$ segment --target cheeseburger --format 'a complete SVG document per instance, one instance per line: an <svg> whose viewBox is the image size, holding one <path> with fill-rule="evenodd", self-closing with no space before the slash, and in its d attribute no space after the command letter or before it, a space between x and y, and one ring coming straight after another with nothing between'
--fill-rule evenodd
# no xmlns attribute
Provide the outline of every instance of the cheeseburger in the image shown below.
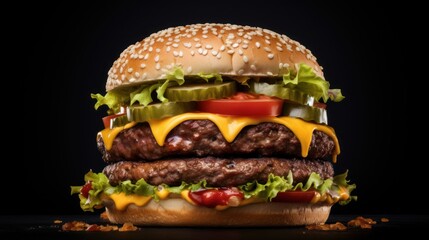
<svg viewBox="0 0 429 240"><path fill-rule="evenodd" d="M349 194L356 187L347 182L346 173L335 175L333 167L341 148L333 128L328 126L326 101L338 102L344 98L339 89L331 89L312 53L302 45L286 36L263 28L225 24L196 24L171 28L155 33L125 49L108 72L105 94L91 94L96 101L95 108L107 106L108 114L103 120L105 128L97 134L97 144L106 166L101 173L87 172L84 186L72 186L72 194L79 194L81 208L86 211L105 207L109 220L114 223L130 222L139 225L187 226L287 226L325 223L334 203L344 204L355 198Z"/></svg>

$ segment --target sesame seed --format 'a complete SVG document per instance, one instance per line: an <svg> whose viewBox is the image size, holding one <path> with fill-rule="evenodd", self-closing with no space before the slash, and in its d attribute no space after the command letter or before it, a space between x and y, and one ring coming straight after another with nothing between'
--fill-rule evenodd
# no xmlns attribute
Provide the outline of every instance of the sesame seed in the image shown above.
<svg viewBox="0 0 429 240"><path fill-rule="evenodd" d="M158 63L160 56L159 55L156 55L154 59L156 63L157 61Z"/></svg>
<svg viewBox="0 0 429 240"><path fill-rule="evenodd" d="M276 42L276 45L280 47L282 47L282 44L280 42Z"/></svg>
<svg viewBox="0 0 429 240"><path fill-rule="evenodd" d="M191 38L193 36L191 34L187 34L186 36L187 38Z"/></svg>
<svg viewBox="0 0 429 240"><path fill-rule="evenodd" d="M134 82L136 79L132 77L132 78L129 79L129 82Z"/></svg>
<svg viewBox="0 0 429 240"><path fill-rule="evenodd" d="M197 43L195 46L197 48L199 48L203 45L201 43Z"/></svg>
<svg viewBox="0 0 429 240"><path fill-rule="evenodd" d="M172 42L167 42L166 45L168 46L172 44Z"/></svg>
<svg viewBox="0 0 429 240"><path fill-rule="evenodd" d="M268 71L267 70L267 74L272 76L274 74L272 72Z"/></svg>
<svg viewBox="0 0 429 240"><path fill-rule="evenodd" d="M243 74L244 72L243 68L242 70L241 68L238 72L239 75Z"/></svg>
<svg viewBox="0 0 429 240"><path fill-rule="evenodd" d="M206 56L208 52L205 48L203 51L203 55Z"/></svg>
<svg viewBox="0 0 429 240"><path fill-rule="evenodd" d="M230 39L231 40L235 38L234 34L230 33L229 33L227 37L227 39ZM221 32L222 34L222 31Z"/></svg>
<svg viewBox="0 0 429 240"><path fill-rule="evenodd" d="M277 50L281 52L284 50L280 47L278 46L277 46Z"/></svg>
<svg viewBox="0 0 429 240"><path fill-rule="evenodd" d="M186 71L188 72L186 73L191 73L192 71L192 66L189 66Z"/></svg>
<svg viewBox="0 0 429 240"><path fill-rule="evenodd" d="M271 42L269 40L265 40L265 41L269 46Z"/></svg>
<svg viewBox="0 0 429 240"><path fill-rule="evenodd" d="M256 71L257 70L256 66L252 64L250 67L253 71Z"/></svg>
<svg viewBox="0 0 429 240"><path fill-rule="evenodd" d="M271 52L271 49L268 47L264 47L264 50L267 52Z"/></svg>
<svg viewBox="0 0 429 240"><path fill-rule="evenodd" d="M190 54L191 52L191 56L194 56L195 55L195 51L193 50L191 50Z"/></svg>
<svg viewBox="0 0 429 240"><path fill-rule="evenodd" d="M209 37L206 35L202 35L203 38L207 39Z"/></svg>
<svg viewBox="0 0 429 240"><path fill-rule="evenodd" d="M230 50L228 50L227 53L229 54L233 54L234 52L234 50L232 49Z"/></svg>
<svg viewBox="0 0 429 240"><path fill-rule="evenodd" d="M238 32L237 35L241 37L242 36L245 34L242 32Z"/></svg>
<svg viewBox="0 0 429 240"><path fill-rule="evenodd" d="M179 46L177 43L173 43L172 45L175 49L176 48Z"/></svg>
<svg viewBox="0 0 429 240"><path fill-rule="evenodd" d="M183 57L183 51L179 51L179 57Z"/></svg>
<svg viewBox="0 0 429 240"><path fill-rule="evenodd" d="M258 42L255 43L255 44L257 48L260 48L261 44Z"/></svg>
<svg viewBox="0 0 429 240"><path fill-rule="evenodd" d="M168 45L166 49L167 53L171 50L171 49L170 45L169 47Z"/></svg>
<svg viewBox="0 0 429 240"><path fill-rule="evenodd" d="M208 44L204 47L207 49L212 49L214 47L212 45Z"/></svg>
<svg viewBox="0 0 429 240"><path fill-rule="evenodd" d="M283 63L279 63L279 69L282 69L283 67Z"/></svg>
<svg viewBox="0 0 429 240"><path fill-rule="evenodd" d="M189 42L185 43L183 43L184 46L188 48L191 48L192 46L193 45Z"/></svg>
<svg viewBox="0 0 429 240"><path fill-rule="evenodd" d="M218 51L214 50L211 51L211 52L213 56L216 56L218 53Z"/></svg>
<svg viewBox="0 0 429 240"><path fill-rule="evenodd" d="M271 59L275 58L274 57L274 54L270 53L269 55L268 53L268 58Z"/></svg>
<svg viewBox="0 0 429 240"><path fill-rule="evenodd" d="M248 45L247 44L243 44L242 47L243 49L247 49L248 47Z"/></svg>
<svg viewBox="0 0 429 240"><path fill-rule="evenodd" d="M146 66L146 64L142 63L140 66L140 68L144 69Z"/></svg>
<svg viewBox="0 0 429 240"><path fill-rule="evenodd" d="M216 56L217 59L221 59L221 53L218 53Z"/></svg>
<svg viewBox="0 0 429 240"><path fill-rule="evenodd" d="M178 43L179 41L180 43L180 39L178 37L180 36L176 36L174 40L174 42Z"/></svg>
<svg viewBox="0 0 429 240"><path fill-rule="evenodd" d="M146 53L145 57L144 55L144 60L147 60L149 56L149 53Z"/></svg>
<svg viewBox="0 0 429 240"><path fill-rule="evenodd" d="M234 43L232 46L234 48L236 48L240 45L238 43Z"/></svg>
<svg viewBox="0 0 429 240"><path fill-rule="evenodd" d="M140 75L140 73L139 72L136 72L135 71L134 76L138 78ZM131 81L131 80L130 79L130 81Z"/></svg>
<svg viewBox="0 0 429 240"><path fill-rule="evenodd" d="M122 74L121 76L121 80L124 81L125 79L125 74Z"/></svg>
<svg viewBox="0 0 429 240"><path fill-rule="evenodd" d="M198 51L199 54L202 54L203 53L203 49L201 48L199 48Z"/></svg>
<svg viewBox="0 0 429 240"><path fill-rule="evenodd" d="M200 40L201 39L197 38L192 39L197 42L200 41Z"/></svg>
<svg viewBox="0 0 429 240"><path fill-rule="evenodd" d="M127 72L128 70L128 73L132 73L133 72L133 68L128 68Z"/></svg>
<svg viewBox="0 0 429 240"><path fill-rule="evenodd" d="M238 52L241 57L243 54L244 54L242 50L240 49L239 48Z"/></svg>
<svg viewBox="0 0 429 240"><path fill-rule="evenodd" d="M155 67L157 69L155 70L160 70L161 67L159 63L157 63Z"/></svg>
<svg viewBox="0 0 429 240"><path fill-rule="evenodd" d="M226 47L224 46L226 45L222 45L220 48L220 51L224 51Z"/></svg>
<svg viewBox="0 0 429 240"><path fill-rule="evenodd" d="M246 63L250 62L249 61L248 57L245 55L243 57L243 61Z"/></svg>
<svg viewBox="0 0 429 240"><path fill-rule="evenodd" d="M284 63L283 66L284 68L288 68L290 65L288 63Z"/></svg>
<svg viewBox="0 0 429 240"><path fill-rule="evenodd" d="M173 55L174 57L178 57L179 56L179 52L177 51L173 51Z"/></svg>
<svg viewBox="0 0 429 240"><path fill-rule="evenodd" d="M145 57L143 55L139 55L138 57L139 59L143 59Z"/></svg>
<svg viewBox="0 0 429 240"><path fill-rule="evenodd" d="M145 79L147 77L147 73L145 73L147 72L143 73L142 78L143 79Z"/></svg>
<svg viewBox="0 0 429 240"><path fill-rule="evenodd" d="M120 73L123 73L123 67L121 65L120 69Z"/></svg>
<svg viewBox="0 0 429 240"><path fill-rule="evenodd" d="M153 51L153 47L149 47L148 51L151 52Z"/></svg>

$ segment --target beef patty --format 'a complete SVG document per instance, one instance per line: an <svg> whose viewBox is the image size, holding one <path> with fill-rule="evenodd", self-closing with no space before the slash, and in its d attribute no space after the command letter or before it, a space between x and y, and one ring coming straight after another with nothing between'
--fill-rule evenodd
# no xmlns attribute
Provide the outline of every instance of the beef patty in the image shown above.
<svg viewBox="0 0 429 240"><path fill-rule="evenodd" d="M233 142L226 141L216 125L209 120L189 120L180 124L171 131L168 135L163 146L158 145L152 133L148 123L142 123L120 132L114 140L112 148L107 151L100 135L97 140L98 147L103 156L104 160L109 163L121 161L152 161L164 158L179 157L203 157L207 156L224 157L269 157L273 156L290 158L295 157L301 158L301 146L299 141L292 131L283 125L275 123L262 123L245 127L239 134ZM307 158L312 159L324 158L331 155L335 146L334 142L329 136L322 132L315 130L313 134Z"/></svg>
<svg viewBox="0 0 429 240"><path fill-rule="evenodd" d="M142 178L151 185L158 185L164 183L173 186L179 185L184 181L187 183L196 183L205 179L207 182L208 186L220 187L241 185L254 180L265 183L270 173L279 176L287 176L290 170L293 174L294 183L306 181L312 172L318 173L324 179L333 177L334 172L332 164L328 161L273 158L220 158L209 157L205 158L198 158L176 159L163 160L152 162L133 162L125 161L112 164L105 167L103 173L108 177L111 184L116 185L121 181L129 180L135 182Z"/></svg>

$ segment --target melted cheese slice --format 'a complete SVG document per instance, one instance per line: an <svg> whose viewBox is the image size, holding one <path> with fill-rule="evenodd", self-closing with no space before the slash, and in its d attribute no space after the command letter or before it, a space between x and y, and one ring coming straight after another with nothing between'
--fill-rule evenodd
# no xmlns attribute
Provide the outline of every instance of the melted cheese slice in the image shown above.
<svg viewBox="0 0 429 240"><path fill-rule="evenodd" d="M142 196L134 194L128 195L122 192L123 193L117 193L109 195L109 196L114 202L117 210L125 210L126 207L130 204L134 204L138 206L143 206L151 200L153 198L150 196Z"/></svg>
<svg viewBox="0 0 429 240"><path fill-rule="evenodd" d="M188 120L209 120L216 124L225 139L229 142L233 141L244 127L251 125L255 125L264 122L270 122L284 125L292 131L301 143L301 153L302 157L307 157L312 138L313 130L319 130L331 137L335 144L335 148L332 157L334 162L336 162L336 157L340 152L338 140L333 129L329 126L307 122L298 118L286 117L264 117L256 118L236 116L227 116L208 113L185 113L179 115L158 120L152 120L148 121L155 139L160 146L164 145L166 137L171 130L181 123ZM135 125L135 123L130 123L124 126L111 129L105 129L99 133L102 137L107 150L110 150L113 144L113 140L119 132Z"/></svg>

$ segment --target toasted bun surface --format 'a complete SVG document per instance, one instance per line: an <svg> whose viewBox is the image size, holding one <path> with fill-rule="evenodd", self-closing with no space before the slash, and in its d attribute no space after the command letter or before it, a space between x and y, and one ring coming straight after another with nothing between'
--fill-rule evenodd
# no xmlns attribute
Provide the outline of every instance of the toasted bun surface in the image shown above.
<svg viewBox="0 0 429 240"><path fill-rule="evenodd" d="M233 207L223 210L219 210L199 206L195 206L180 198L168 199L157 202L152 200L143 207L139 207L133 204L129 205L124 211L117 210L112 201L105 204L108 217L111 222L116 223L121 223L130 222L136 225L163 226L295 226L324 223L327 219L330 213L331 205L327 204L287 203L278 203L274 202L268 203L256 203L238 207Z"/></svg>
<svg viewBox="0 0 429 240"><path fill-rule="evenodd" d="M121 86L138 84L166 78L167 74L175 67L181 67L186 75L209 74L214 73L231 76L281 76L291 70L295 70L297 64L305 63L313 68L316 73L323 77L322 71L311 52L302 45L286 36L263 28L225 24L196 24L192 25L182 26L167 29L153 34L141 41L130 46L121 53L120 58L115 61L109 71L106 86L107 91L114 89Z"/></svg>

